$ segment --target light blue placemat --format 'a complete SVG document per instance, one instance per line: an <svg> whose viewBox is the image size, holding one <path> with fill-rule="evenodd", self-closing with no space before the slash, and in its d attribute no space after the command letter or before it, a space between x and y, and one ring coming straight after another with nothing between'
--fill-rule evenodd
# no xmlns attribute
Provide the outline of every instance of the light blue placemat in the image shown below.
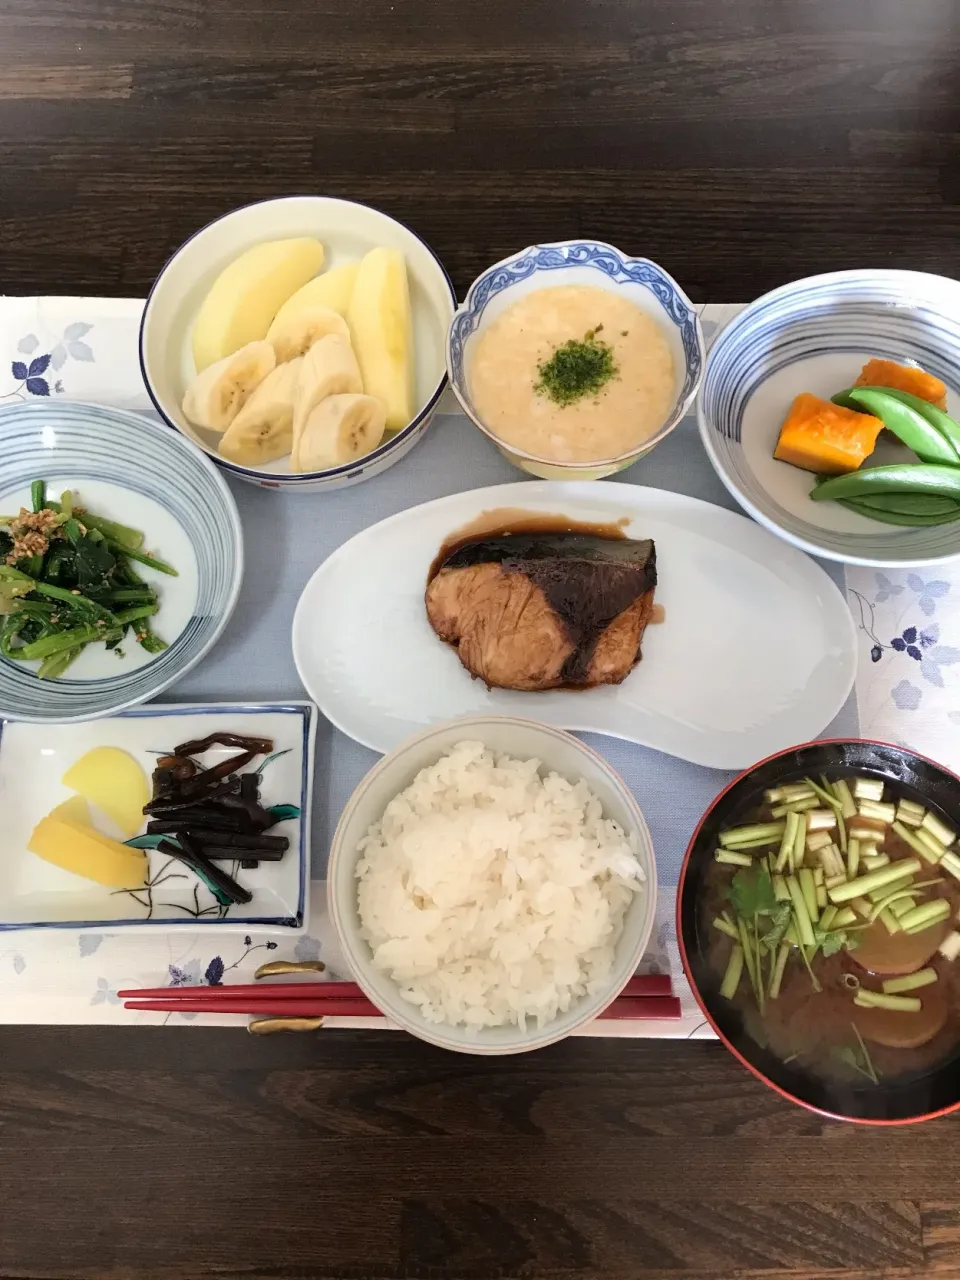
<svg viewBox="0 0 960 1280"><path fill-rule="evenodd" d="M290 623L299 593L316 567L343 542L381 519L434 498L523 478L462 415L441 415L409 457L384 474L362 484L327 495L283 495L231 480L244 525L247 565L244 586L232 625L211 655L170 692L168 700L267 699L303 696L290 648ZM733 774L692 765L649 749L597 735L583 736L621 772L637 797L652 829L662 887L675 886L686 842L701 812ZM378 757L319 718L315 796L314 877L322 877L330 841L338 816L353 789ZM616 477L618 482L648 485L681 492L737 510L703 454L694 418L689 416L650 456ZM858 725L852 697L831 730L855 735ZM837 566L823 565L842 587L842 573ZM710 636L704 636L703 662L710 663Z"/></svg>

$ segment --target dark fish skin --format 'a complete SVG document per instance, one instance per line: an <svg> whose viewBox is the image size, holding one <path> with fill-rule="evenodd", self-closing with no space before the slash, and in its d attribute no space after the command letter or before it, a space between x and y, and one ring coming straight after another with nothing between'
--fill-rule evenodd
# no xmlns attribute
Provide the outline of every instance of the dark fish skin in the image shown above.
<svg viewBox="0 0 960 1280"><path fill-rule="evenodd" d="M573 532L544 533L533 532L479 537L459 546L440 562L439 568L453 568L489 562L532 561L560 559L622 564L645 568L650 575L648 587L656 586L656 559L654 543L651 539L608 538Z"/></svg>

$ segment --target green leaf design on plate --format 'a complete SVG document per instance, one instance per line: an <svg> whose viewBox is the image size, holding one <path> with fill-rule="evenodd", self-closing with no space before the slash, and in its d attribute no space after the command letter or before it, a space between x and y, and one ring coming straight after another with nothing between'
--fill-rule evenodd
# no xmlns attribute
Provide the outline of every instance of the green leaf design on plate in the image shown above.
<svg viewBox="0 0 960 1280"><path fill-rule="evenodd" d="M284 755L289 754L292 748L288 748L283 750L277 751L269 755L264 759L257 772L262 775L267 766Z"/></svg>
<svg viewBox="0 0 960 1280"><path fill-rule="evenodd" d="M299 807L291 804L278 804L269 808L268 811L276 822L294 819L298 819L301 815L301 811Z"/></svg>
<svg viewBox="0 0 960 1280"><path fill-rule="evenodd" d="M161 841L170 841L177 843L174 835L158 834L144 834L132 838L124 842L127 846L144 850L157 850Z"/></svg>

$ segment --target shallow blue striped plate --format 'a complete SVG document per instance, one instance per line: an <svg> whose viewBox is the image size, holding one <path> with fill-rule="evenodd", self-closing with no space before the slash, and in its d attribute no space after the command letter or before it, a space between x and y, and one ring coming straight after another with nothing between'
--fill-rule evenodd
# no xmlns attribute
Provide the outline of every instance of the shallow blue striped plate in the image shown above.
<svg viewBox="0 0 960 1280"><path fill-rule="evenodd" d="M157 656L151 656L128 636L119 653L91 644L62 679L42 681L36 675L36 665L0 660L0 717L17 720L70 722L98 718L153 698L180 678L206 654L220 636L234 608L243 575L242 533L236 504L223 478L202 451L164 426L136 414L89 404L50 401L0 407L0 511L8 513L28 504L31 480L46 479L51 498L69 487L92 511L144 531L144 546L179 569L175 578L138 566L160 593L161 608L150 625L170 646Z"/></svg>
<svg viewBox="0 0 960 1280"><path fill-rule="evenodd" d="M813 476L772 458L780 428L794 397L804 390L826 398L854 382L867 358L880 357L919 365L948 384L951 414L960 412L960 282L934 275L892 270L857 270L815 276L786 285L758 299L724 329L709 352L698 404L699 427L709 458L729 491L755 519L793 544L813 554L843 562L877 567L934 565L960 555L960 522L927 528L900 528L868 520L832 502L814 503L809 497ZM917 459L902 447L883 438L869 465Z"/></svg>

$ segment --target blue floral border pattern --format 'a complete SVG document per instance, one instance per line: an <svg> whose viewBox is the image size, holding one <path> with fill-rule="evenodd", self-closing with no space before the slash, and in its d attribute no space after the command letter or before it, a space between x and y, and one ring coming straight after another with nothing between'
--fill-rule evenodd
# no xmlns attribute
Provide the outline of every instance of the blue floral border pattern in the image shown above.
<svg viewBox="0 0 960 1280"><path fill-rule="evenodd" d="M686 375L679 401L685 404L700 379L703 360L703 348L698 329L698 312L681 295L671 280L653 263L647 259L623 257L607 244L590 241L579 241L564 245L537 245L511 261L492 268L478 279L468 294L462 310L455 316L451 332L450 351L454 379L462 388L464 381L464 345L478 326L483 312L491 299L508 287L539 272L586 266L598 269L615 282L641 284L652 292L680 331L687 364Z"/></svg>
<svg viewBox="0 0 960 1280"><path fill-rule="evenodd" d="M54 379L51 386L50 372L57 374L69 360L90 363L95 362L95 355L90 345L83 340L93 327L90 323L78 321L66 326L59 341L51 345L50 351L36 354L41 344L36 334L30 333L21 338L17 347L17 353L30 358L26 360L14 358L9 366L14 384L13 389L5 394L0 394L0 402L24 402L29 397L48 397L52 394L63 394L65 389L61 378Z"/></svg>
<svg viewBox="0 0 960 1280"><path fill-rule="evenodd" d="M855 589L850 592L859 615L859 628L871 642L870 659L876 665L888 654L898 665L899 681L890 687L890 697L899 712L914 712L921 706L924 693L923 685L914 682L915 672L924 683L937 689L946 687L942 669L960 663L960 648L941 643L941 627L938 621L923 622L916 614L932 620L938 604L951 590L951 583L942 579L925 580L917 573L908 573L902 583L879 571L875 574L876 590L872 601ZM878 634L877 607L894 601L905 606L895 624L896 633L885 642ZM960 723L960 713L947 711L947 718L953 723Z"/></svg>

